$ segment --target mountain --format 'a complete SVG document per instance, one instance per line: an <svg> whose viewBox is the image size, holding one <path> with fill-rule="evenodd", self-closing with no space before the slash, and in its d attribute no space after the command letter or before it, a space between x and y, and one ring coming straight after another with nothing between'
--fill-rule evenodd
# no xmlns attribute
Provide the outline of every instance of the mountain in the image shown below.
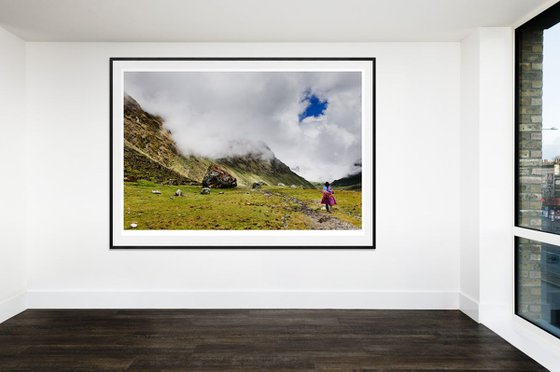
<svg viewBox="0 0 560 372"><path fill-rule="evenodd" d="M140 104L130 96L125 94L124 105L124 162L125 178L129 180L145 179L161 183L174 182L181 184L201 184L204 177L212 165L217 165L236 178L238 186L251 186L253 182L263 181L270 185L281 183L313 188L312 184L294 172L285 164L274 156L273 152L264 143L258 150L242 155L229 156L216 159L192 155L184 155L179 151L170 131L165 128L163 118L144 111Z"/></svg>
<svg viewBox="0 0 560 372"><path fill-rule="evenodd" d="M362 172L360 170L360 172L350 175L332 182L332 186L335 187L349 189L361 189L362 176Z"/></svg>
<svg viewBox="0 0 560 372"><path fill-rule="evenodd" d="M217 160L218 164L227 169L234 174L238 174L237 178L245 179L245 184L252 184L253 182L264 181L270 185L276 185L280 183L287 185L295 185L302 186L306 188L315 188L312 184L294 172L289 167L274 156L270 157L266 156L273 152L266 146L266 151L259 153L249 153L242 156L233 156L222 158Z"/></svg>
<svg viewBox="0 0 560 372"><path fill-rule="evenodd" d="M200 165L204 170L199 173L190 171L192 167L187 167L188 161L179 152L170 132L163 127L163 119L158 116L145 112L139 104L131 97L125 94L124 105L124 169L125 177L129 179L145 179L161 183L174 179L181 183L197 183L199 178L201 179L210 162Z"/></svg>

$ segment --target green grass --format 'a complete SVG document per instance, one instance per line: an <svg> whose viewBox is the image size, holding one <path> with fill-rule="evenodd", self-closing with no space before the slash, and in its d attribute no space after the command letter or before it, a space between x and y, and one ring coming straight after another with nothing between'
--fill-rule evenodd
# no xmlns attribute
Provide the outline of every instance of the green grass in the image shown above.
<svg viewBox="0 0 560 372"><path fill-rule="evenodd" d="M303 230L311 228L311 219L299 210L299 206L286 196L295 197L314 209L318 209L321 196L320 190L294 189L286 187L268 187L255 191L243 188L212 190L209 195L200 195L200 186L167 186L141 180L137 182L124 182L124 225L126 229L131 229L130 225L134 223L138 225L136 230L290 230ZM334 217L353 223L357 227L361 226L361 221L358 217L361 210L361 193L348 191L335 194L339 205L335 206ZM184 196L175 198L174 193L178 188L182 190ZM342 207L343 203L358 203L358 205L350 205ZM156 189L162 192L158 195L151 192ZM270 195L266 196L264 191L268 191Z"/></svg>
<svg viewBox="0 0 560 372"><path fill-rule="evenodd" d="M361 220L362 204L361 191L340 190L336 190L334 195L337 203L333 208L332 216L352 224L358 228L361 228ZM294 197L300 200L312 209L318 210L323 207L320 203L322 196L320 189L315 190L311 189L294 189L285 187L283 188L274 188L274 191Z"/></svg>

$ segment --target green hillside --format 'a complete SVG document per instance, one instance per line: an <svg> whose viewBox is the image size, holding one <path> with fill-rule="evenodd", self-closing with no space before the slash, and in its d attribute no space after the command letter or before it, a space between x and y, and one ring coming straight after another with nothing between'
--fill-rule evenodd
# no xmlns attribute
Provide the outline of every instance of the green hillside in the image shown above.
<svg viewBox="0 0 560 372"><path fill-rule="evenodd" d="M361 189L362 179L362 173L360 172L355 174L333 181L332 186L336 188L351 189L357 190Z"/></svg>
<svg viewBox="0 0 560 372"><path fill-rule="evenodd" d="M251 186L254 182L263 181L270 185L276 185L280 183L299 186L306 188L315 188L312 184L292 171L288 166L275 157L265 156L261 154L249 154L241 156L213 159L193 155L185 156L179 151L170 131L165 128L163 118L146 112L132 97L126 95L124 102L124 117L125 177L165 183L172 179L176 180L181 184L200 184L210 165L217 164L237 179L238 186L245 187Z"/></svg>

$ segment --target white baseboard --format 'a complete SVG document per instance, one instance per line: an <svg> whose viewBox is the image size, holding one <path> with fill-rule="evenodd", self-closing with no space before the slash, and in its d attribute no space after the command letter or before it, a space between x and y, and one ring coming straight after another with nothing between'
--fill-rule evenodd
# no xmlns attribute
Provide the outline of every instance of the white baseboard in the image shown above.
<svg viewBox="0 0 560 372"><path fill-rule="evenodd" d="M485 324L490 323L501 322L510 320L513 314L513 309L511 304L483 302L479 304L479 322Z"/></svg>
<svg viewBox="0 0 560 372"><path fill-rule="evenodd" d="M453 291L446 292L436 291L257 291L248 290L244 291L72 291L62 290L58 291L30 290L27 294L27 308L198 308L247 308L326 309L458 309L458 293Z"/></svg>
<svg viewBox="0 0 560 372"><path fill-rule="evenodd" d="M467 315L477 322L484 324L494 322L498 322L511 319L512 311L511 305L500 303L479 302L463 292L459 293L459 309Z"/></svg>
<svg viewBox="0 0 560 372"><path fill-rule="evenodd" d="M526 321L512 314L508 320L492 321L484 324L490 329L508 342L552 372L560 372L560 340Z"/></svg>
<svg viewBox="0 0 560 372"><path fill-rule="evenodd" d="M15 295L4 300L0 302L0 323L1 323L22 312L26 310L26 295L23 291L22 293Z"/></svg>
<svg viewBox="0 0 560 372"><path fill-rule="evenodd" d="M465 314L474 320L474 321L479 322L480 317L479 316L479 303L471 297L461 292L459 295L459 309Z"/></svg>

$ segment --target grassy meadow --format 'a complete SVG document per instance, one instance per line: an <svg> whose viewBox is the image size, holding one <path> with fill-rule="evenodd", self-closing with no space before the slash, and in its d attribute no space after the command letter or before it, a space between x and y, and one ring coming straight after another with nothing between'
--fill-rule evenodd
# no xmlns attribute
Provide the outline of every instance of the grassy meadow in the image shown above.
<svg viewBox="0 0 560 372"><path fill-rule="evenodd" d="M336 205L332 214L328 214L320 205L321 190L271 186L264 186L260 189L252 190L245 188L223 189L213 189L209 195L200 195L201 186L169 186L141 180L137 182L124 182L124 229L132 229L130 224L137 224L136 230L305 230L313 228L315 215L320 214L328 215L349 223L357 228L361 228L361 191L335 190ZM177 189L182 190L183 196L179 197L174 196ZM153 194L151 190L159 190L162 194Z"/></svg>

